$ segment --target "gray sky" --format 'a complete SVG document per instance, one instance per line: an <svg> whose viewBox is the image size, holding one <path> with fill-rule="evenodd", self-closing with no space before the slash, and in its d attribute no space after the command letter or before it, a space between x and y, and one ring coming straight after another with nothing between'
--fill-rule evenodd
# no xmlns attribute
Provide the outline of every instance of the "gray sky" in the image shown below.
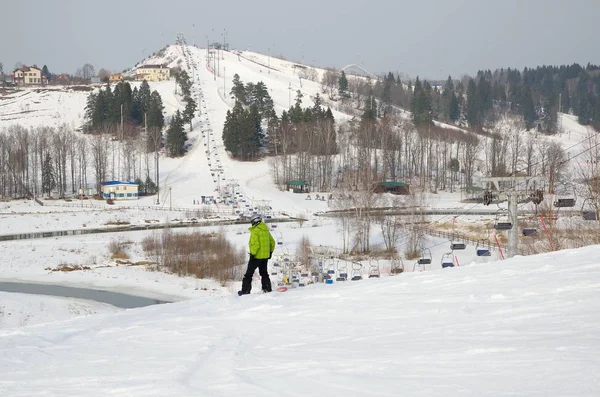
<svg viewBox="0 0 600 397"><path fill-rule="evenodd" d="M50 71L72 73L84 63L90 62L98 69L103 67L116 72L126 68L165 45L174 43L177 32L183 32L189 43L206 44L206 38L222 41L222 33L225 28L231 47L281 55L290 60L340 68L356 62L373 73L390 71L431 78L459 77L483 69L579 63L600 63L600 35L596 27L600 14L600 0L463 0L361 1L305 0L299 1L271 0L166 0L107 0L100 1L80 0L33 0L28 2L12 1L0 24L0 58L6 72L11 70L17 61L27 64L48 65Z"/></svg>

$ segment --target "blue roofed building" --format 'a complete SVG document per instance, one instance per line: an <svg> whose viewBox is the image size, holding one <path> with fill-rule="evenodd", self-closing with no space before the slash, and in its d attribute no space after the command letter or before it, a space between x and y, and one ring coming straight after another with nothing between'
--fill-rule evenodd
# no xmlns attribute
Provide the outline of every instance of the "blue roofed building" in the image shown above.
<svg viewBox="0 0 600 397"><path fill-rule="evenodd" d="M123 200L131 200L138 199L138 185L133 182L111 181L106 181L101 184L101 194L104 199Z"/></svg>

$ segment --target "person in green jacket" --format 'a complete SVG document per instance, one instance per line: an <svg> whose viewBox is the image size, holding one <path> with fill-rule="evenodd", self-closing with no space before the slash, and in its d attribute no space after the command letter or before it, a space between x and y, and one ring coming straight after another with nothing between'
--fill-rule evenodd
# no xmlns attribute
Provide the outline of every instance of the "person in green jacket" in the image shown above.
<svg viewBox="0 0 600 397"><path fill-rule="evenodd" d="M267 268L268 260L270 259L275 248L275 241L270 232L267 226L262 220L260 216L254 216L251 220L249 247L250 258L248 264L247 270L243 278L241 291L238 291L238 295L250 294L252 286L252 279L255 271L258 267L261 278L262 288L263 292L271 292L272 288L270 279Z"/></svg>

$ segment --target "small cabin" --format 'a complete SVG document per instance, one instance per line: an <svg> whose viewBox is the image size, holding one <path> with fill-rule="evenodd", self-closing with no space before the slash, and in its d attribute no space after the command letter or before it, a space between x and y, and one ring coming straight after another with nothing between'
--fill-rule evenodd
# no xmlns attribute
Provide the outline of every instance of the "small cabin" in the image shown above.
<svg viewBox="0 0 600 397"><path fill-rule="evenodd" d="M131 200L138 199L138 185L133 182L111 181L106 181L101 184L101 192L102 198L106 199L121 200Z"/></svg>
<svg viewBox="0 0 600 397"><path fill-rule="evenodd" d="M373 193L390 193L398 195L409 195L410 193L409 189L409 185L403 182L387 181L389 182L379 182L373 185Z"/></svg>
<svg viewBox="0 0 600 397"><path fill-rule="evenodd" d="M286 186L288 191L292 191L294 193L309 193L310 191L309 185L307 181L303 180L290 180L286 182Z"/></svg>

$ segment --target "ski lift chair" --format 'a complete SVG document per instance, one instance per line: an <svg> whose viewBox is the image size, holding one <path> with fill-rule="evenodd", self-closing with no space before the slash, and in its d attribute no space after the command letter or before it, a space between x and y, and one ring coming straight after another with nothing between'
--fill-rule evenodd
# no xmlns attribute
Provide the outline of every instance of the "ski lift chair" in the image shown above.
<svg viewBox="0 0 600 397"><path fill-rule="evenodd" d="M373 258L369 258L369 278L379 278L380 276L380 271L379 262L377 259Z"/></svg>
<svg viewBox="0 0 600 397"><path fill-rule="evenodd" d="M491 256L491 251L489 247L490 245L488 240L487 244L484 240L481 240L481 241L477 243L476 250L476 255L479 256Z"/></svg>
<svg viewBox="0 0 600 397"><path fill-rule="evenodd" d="M422 249L421 252L421 256L418 260L418 264L421 265L427 265L432 263L432 257L430 249Z"/></svg>
<svg viewBox="0 0 600 397"><path fill-rule="evenodd" d="M443 268L454 267L455 259L455 258L454 254L450 252L451 253L446 253L442 255L441 262L442 269Z"/></svg>
<svg viewBox="0 0 600 397"><path fill-rule="evenodd" d="M534 237L538 235L537 229L533 228L523 228L522 231L523 236L530 237Z"/></svg>
<svg viewBox="0 0 600 397"><path fill-rule="evenodd" d="M353 262L352 265L352 276L351 281L358 281L363 279L362 276L362 267L363 267L362 263L357 262Z"/></svg>
<svg viewBox="0 0 600 397"><path fill-rule="evenodd" d="M390 274L393 275L399 274L403 272L404 272L404 264L400 256L395 256L391 259Z"/></svg>
<svg viewBox="0 0 600 397"><path fill-rule="evenodd" d="M452 251L457 250L465 250L466 248L466 244L464 243L455 243L451 242L450 248Z"/></svg>
<svg viewBox="0 0 600 397"><path fill-rule="evenodd" d="M419 271L423 271L426 270L426 265L431 265L432 261L432 258L430 249L422 249L421 252L421 256L413 266L413 273L416 269L418 265Z"/></svg>
<svg viewBox="0 0 600 397"><path fill-rule="evenodd" d="M572 195L568 195L563 193L559 194L557 194L557 198L554 202L554 206L559 208L570 207L574 207L576 203L576 196L574 190Z"/></svg>
<svg viewBox="0 0 600 397"><path fill-rule="evenodd" d="M589 206L587 208L590 208L588 209L583 209L586 208L586 203L590 200L591 203L592 199L587 197L582 205L582 216L584 220L590 221L594 221L598 220L596 211Z"/></svg>
<svg viewBox="0 0 600 397"><path fill-rule="evenodd" d="M333 257L328 258L331 260L328 263L327 270L327 274L331 276L335 275L335 257L331 256Z"/></svg>
<svg viewBox="0 0 600 397"><path fill-rule="evenodd" d="M512 229L513 225L511 222L505 221L500 221L499 214L497 215L496 216L496 220L494 224L494 229L498 231L501 231L508 230Z"/></svg>
<svg viewBox="0 0 600 397"><path fill-rule="evenodd" d="M338 261L337 265L338 277L337 275L336 281L347 281L348 277L347 266L347 262L342 262Z"/></svg>

